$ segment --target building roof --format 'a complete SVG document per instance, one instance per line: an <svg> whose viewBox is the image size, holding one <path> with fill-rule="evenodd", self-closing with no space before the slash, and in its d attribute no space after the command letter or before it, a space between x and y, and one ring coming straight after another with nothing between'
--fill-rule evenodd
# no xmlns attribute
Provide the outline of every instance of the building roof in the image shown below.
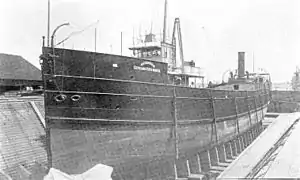
<svg viewBox="0 0 300 180"><path fill-rule="evenodd" d="M41 81L42 79L41 71L22 57L17 55L6 54L0 53L0 79L7 79L26 80L30 80Z"/></svg>

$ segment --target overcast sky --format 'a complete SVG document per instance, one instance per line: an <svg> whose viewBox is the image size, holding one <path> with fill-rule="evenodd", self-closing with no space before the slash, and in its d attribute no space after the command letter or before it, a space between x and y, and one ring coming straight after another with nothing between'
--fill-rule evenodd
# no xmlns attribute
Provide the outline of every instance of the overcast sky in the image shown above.
<svg viewBox="0 0 300 180"><path fill-rule="evenodd" d="M238 51L246 51L246 68L252 73L254 52L255 68L263 68L272 74L272 80L277 82L290 81L297 65L300 65L300 5L300 1L294 0L168 0L168 33L172 34L172 27L175 16L180 18L183 41L183 48L185 60L194 60L197 66L203 67L209 80L222 80L222 75L226 70L237 68L237 59ZM150 31L152 21L152 32L158 34L162 33L163 21L164 0L51 0L51 31L60 24L67 22L72 24L58 31L56 38L57 43L72 33L83 29L87 29L80 34L75 35L62 45L67 48L94 50L94 31L97 26L97 52L120 54L120 35L123 31L123 54L130 56L131 55L127 48L132 45L133 28L136 36ZM39 62L38 58L41 53L42 37L47 35L47 0L0 0L0 52L20 55L35 65L39 67Z"/></svg>

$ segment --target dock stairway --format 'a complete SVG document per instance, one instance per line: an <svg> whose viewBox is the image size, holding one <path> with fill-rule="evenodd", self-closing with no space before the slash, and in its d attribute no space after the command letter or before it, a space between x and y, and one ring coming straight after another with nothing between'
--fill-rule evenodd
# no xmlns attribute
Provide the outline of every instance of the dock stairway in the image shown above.
<svg viewBox="0 0 300 180"><path fill-rule="evenodd" d="M229 166L231 162L233 162L240 154L245 149L250 145L263 130L262 126L258 123L248 130L226 141L213 146L205 150L200 151L195 153L184 160L177 161L174 165L175 177L176 180L199 180L210 179L215 178Z"/></svg>

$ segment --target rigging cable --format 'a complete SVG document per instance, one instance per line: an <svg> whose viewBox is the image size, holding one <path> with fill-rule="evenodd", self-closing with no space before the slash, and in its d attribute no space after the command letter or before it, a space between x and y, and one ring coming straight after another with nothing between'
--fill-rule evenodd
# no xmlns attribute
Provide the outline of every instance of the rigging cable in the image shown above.
<svg viewBox="0 0 300 180"><path fill-rule="evenodd" d="M99 21L98 19L97 21L87 26L83 29L79 31L75 31L71 33L71 34L61 41L54 46L57 46L63 43L73 36L76 35L80 34L90 28L95 25L98 25ZM60 88L57 82L56 81L55 79L54 82L54 83L57 88L59 92L61 92ZM62 90L63 88L63 77L62 79ZM61 93L60 94L61 96Z"/></svg>
<svg viewBox="0 0 300 180"><path fill-rule="evenodd" d="M97 21L87 26L83 29L78 31L74 31L67 37L58 43L57 42L56 46L62 44L63 43L73 36L76 35L80 34L90 28L95 25L98 25L99 21L98 19Z"/></svg>

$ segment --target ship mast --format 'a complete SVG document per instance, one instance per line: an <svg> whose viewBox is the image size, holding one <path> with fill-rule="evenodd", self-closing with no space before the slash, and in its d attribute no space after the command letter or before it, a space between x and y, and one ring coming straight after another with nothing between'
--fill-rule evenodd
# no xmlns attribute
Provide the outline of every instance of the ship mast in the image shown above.
<svg viewBox="0 0 300 180"><path fill-rule="evenodd" d="M48 15L47 30L47 47L49 47L50 39L50 0L48 0Z"/></svg>
<svg viewBox="0 0 300 180"><path fill-rule="evenodd" d="M164 9L165 7L164 12L164 19L163 34L163 41L165 44L166 40L166 35L167 21L167 0L165 0L165 5Z"/></svg>
<svg viewBox="0 0 300 180"><path fill-rule="evenodd" d="M255 62L254 55L254 51L251 53L253 54L252 58L253 68L253 73L255 73Z"/></svg>

